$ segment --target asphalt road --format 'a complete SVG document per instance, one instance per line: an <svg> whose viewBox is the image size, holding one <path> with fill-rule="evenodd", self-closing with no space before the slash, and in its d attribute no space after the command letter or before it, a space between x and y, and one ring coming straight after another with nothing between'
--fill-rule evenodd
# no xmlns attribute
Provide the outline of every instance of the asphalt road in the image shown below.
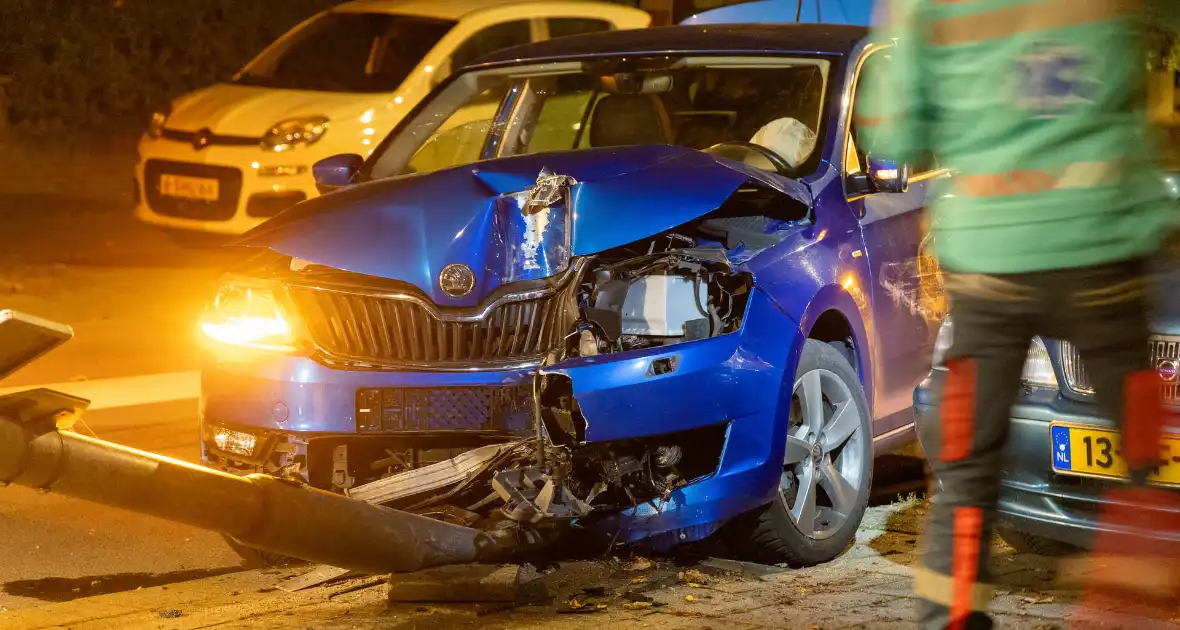
<svg viewBox="0 0 1180 630"><path fill-rule="evenodd" d="M93 399L93 407L84 415L85 427L103 439L193 462L199 459L197 428L196 320L222 265L205 253L191 254L161 241L161 237L123 229L126 223L82 216L77 222L59 213L40 218L21 232L0 229L0 309L14 309L73 325L75 339L0 383L0 392L44 384ZM240 568L240 560L217 535L144 516L18 487L0 488L0 611L100 594L173 583ZM61 233L48 228L50 223L71 229L69 239L80 245L72 262L54 262L51 245ZM22 224L38 213L4 214L9 205L0 196L0 228ZM110 238L86 239L84 232L99 233L100 226Z"/></svg>
<svg viewBox="0 0 1180 630"><path fill-rule="evenodd" d="M0 606L14 609L51 601L63 601L94 594L120 591L196 578L235 568L241 563L218 535L169 522L82 501L14 486L0 489L0 595ZM85 415L86 424L99 438L193 462L199 459L195 400L181 400L176 402L101 410Z"/></svg>

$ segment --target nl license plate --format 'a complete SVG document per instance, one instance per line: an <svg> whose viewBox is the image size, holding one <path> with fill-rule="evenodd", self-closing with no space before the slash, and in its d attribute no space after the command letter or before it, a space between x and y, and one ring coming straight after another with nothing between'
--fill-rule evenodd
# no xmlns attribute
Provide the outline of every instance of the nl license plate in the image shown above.
<svg viewBox="0 0 1180 630"><path fill-rule="evenodd" d="M169 174L161 174L159 192L165 196L210 202L216 202L219 197L219 183L218 179L182 176Z"/></svg>
<svg viewBox="0 0 1180 630"><path fill-rule="evenodd" d="M1120 435L1113 431L1085 426L1052 423L1051 427L1053 468L1058 474L1119 479L1128 478L1127 466L1121 452ZM1164 436L1160 446L1160 456L1163 463L1151 474L1150 481L1160 485L1180 485L1180 436Z"/></svg>

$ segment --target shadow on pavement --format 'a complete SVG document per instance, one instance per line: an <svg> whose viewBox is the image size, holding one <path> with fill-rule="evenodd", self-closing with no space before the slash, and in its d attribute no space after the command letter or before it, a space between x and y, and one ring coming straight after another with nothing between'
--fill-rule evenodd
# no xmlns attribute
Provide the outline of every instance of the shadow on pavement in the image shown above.
<svg viewBox="0 0 1180 630"><path fill-rule="evenodd" d="M888 505L905 500L912 495L919 496L926 493L927 484L924 461L916 457L890 454L878 456L874 467L873 486L869 501L869 507Z"/></svg>
<svg viewBox="0 0 1180 630"><path fill-rule="evenodd" d="M63 602L88 597L164 585L227 574L243 570L243 567L224 567L216 569L186 570L158 574L146 573L129 573L73 578L47 578L9 582L0 586L0 592L13 596L29 598L49 602Z"/></svg>

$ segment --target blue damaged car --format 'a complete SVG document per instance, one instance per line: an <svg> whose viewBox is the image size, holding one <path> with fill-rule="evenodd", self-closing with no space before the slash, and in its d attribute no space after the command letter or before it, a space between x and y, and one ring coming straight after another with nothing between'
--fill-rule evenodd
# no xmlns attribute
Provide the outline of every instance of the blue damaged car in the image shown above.
<svg viewBox="0 0 1180 630"><path fill-rule="evenodd" d="M506 50L452 75L366 156L336 156L314 165L318 183L328 194L294 207L244 237L258 255L225 278L203 319L201 430L205 464L232 472L273 474L361 499L484 529L513 544L548 546L571 535L662 550L722 532L744 553L766 562L812 565L833 559L849 545L865 511L875 456L913 440L912 392L927 372L945 303L924 245L924 205L944 170L880 161L860 142L854 120L858 80L892 62L889 47L869 44L865 28L828 25L674 27L573 37Z"/></svg>

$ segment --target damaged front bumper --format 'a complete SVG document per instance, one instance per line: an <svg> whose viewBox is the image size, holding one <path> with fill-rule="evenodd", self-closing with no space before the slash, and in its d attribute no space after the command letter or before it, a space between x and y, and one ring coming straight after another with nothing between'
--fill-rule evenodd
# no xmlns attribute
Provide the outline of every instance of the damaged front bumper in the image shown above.
<svg viewBox="0 0 1180 630"><path fill-rule="evenodd" d="M783 456L789 391L783 366L794 365L784 331L798 327L759 290L751 292L739 330L710 338L567 360L542 368L534 405L534 368L482 371L369 371L334 369L307 357L208 349L204 357L201 415L205 464L233 472L297 476L312 485L403 508L453 504L459 508L443 517L465 523L479 512L484 483L482 465L503 454L496 446L472 456L472 450L490 445L535 444L533 415L541 408L551 447L538 464L535 449L523 451L504 468L537 469L557 480L559 490L587 508L565 513L563 518L620 543L646 540L656 548L705 538L730 519L767 503L777 487ZM219 431L254 435L253 450L245 457L240 441L217 437ZM469 410L430 415L421 409L442 402ZM464 498L448 496L457 489L471 492ZM384 407L374 422L373 401ZM571 407L571 414L561 417L562 407ZM544 492L538 486L529 500Z"/></svg>

